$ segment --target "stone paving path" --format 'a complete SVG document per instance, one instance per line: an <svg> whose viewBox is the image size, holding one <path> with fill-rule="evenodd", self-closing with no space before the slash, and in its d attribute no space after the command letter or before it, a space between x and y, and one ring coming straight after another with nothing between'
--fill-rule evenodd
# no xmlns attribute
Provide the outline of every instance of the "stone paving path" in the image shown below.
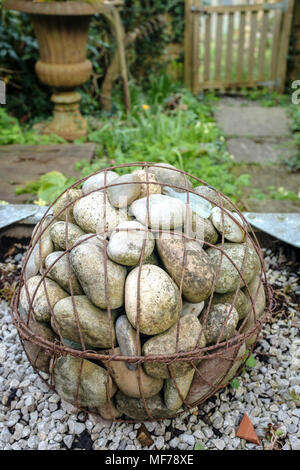
<svg viewBox="0 0 300 470"><path fill-rule="evenodd" d="M0 199L12 203L21 203L28 200L28 194L16 196L15 191L16 187L32 181L38 180L42 174L52 171L59 171L69 176L74 176L79 179L81 174L74 169L75 163L83 159L89 160L93 157L95 149L95 144L89 143L87 144L67 144L45 145L14 145L0 146Z"/></svg>
<svg viewBox="0 0 300 470"><path fill-rule="evenodd" d="M228 151L234 156L237 166L235 171L237 176L243 173L248 173L251 177L251 189L255 188L261 192L269 194L268 187L272 186L277 189L281 187L298 194L300 183L299 174L288 173L286 168L282 163L281 157L289 158L293 151L293 140L288 117L283 107L264 107L255 102L243 98L233 97L222 97L215 111L215 115L218 125L226 135ZM268 197L262 200L251 199L248 204L248 210L256 212L300 212L300 201L278 200L273 200Z"/></svg>

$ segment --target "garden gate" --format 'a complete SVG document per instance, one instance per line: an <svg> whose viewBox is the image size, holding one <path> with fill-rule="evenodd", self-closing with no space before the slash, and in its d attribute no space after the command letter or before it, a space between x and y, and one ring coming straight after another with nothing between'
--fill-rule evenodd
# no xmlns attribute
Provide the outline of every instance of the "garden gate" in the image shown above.
<svg viewBox="0 0 300 470"><path fill-rule="evenodd" d="M195 94L204 89L233 89L245 87L249 88L259 86L267 87L273 90L283 91L285 79L294 0L186 0L185 11L185 60L184 69L185 85L193 90Z"/></svg>

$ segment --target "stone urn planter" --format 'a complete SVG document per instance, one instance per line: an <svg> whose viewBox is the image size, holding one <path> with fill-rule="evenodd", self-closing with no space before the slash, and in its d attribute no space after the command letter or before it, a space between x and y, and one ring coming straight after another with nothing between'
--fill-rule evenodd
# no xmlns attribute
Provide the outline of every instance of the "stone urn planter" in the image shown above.
<svg viewBox="0 0 300 470"><path fill-rule="evenodd" d="M82 116L79 108L80 94L74 90L89 79L92 69L92 64L86 57L86 48L90 18L97 11L87 3L69 2L37 3L27 0L5 0L4 8L20 11L29 14L32 20L40 51L40 57L35 66L37 75L43 84L47 85L53 89L51 100L54 104L53 119L43 129L44 134L54 133L68 140L73 140L86 135L88 130L86 121Z"/></svg>

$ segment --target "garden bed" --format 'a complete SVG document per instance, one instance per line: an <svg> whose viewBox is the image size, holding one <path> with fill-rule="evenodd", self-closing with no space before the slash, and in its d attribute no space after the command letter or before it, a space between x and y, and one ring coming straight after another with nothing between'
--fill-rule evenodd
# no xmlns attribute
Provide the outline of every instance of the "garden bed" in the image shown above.
<svg viewBox="0 0 300 470"><path fill-rule="evenodd" d="M22 262L22 256L26 249L28 239L2 238L0 258L1 280L1 297L7 298L0 303L0 393L1 397L0 412L0 449L112 449L184 449L203 448L224 450L235 449L266 449L270 446L276 449L300 449L299 427L300 423L300 381L299 376L300 364L299 351L300 341L298 335L300 320L299 310L300 290L298 285L299 267L299 252L288 245L273 241L264 251L268 279L273 289L277 304L272 318L264 327L262 336L257 345L254 355L256 362L252 362L239 377L192 413L187 412L177 418L156 423L146 423L146 428L140 424L111 423L79 411L49 390L32 369L19 342L16 330L11 321L8 304L11 294L10 286L17 282ZM244 413L248 414L261 441L260 447L235 437L237 427Z"/></svg>

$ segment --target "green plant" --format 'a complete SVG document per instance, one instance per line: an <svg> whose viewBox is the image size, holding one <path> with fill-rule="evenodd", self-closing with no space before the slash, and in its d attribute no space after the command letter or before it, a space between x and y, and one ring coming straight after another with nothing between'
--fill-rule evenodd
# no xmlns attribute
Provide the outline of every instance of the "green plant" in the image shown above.
<svg viewBox="0 0 300 470"><path fill-rule="evenodd" d="M208 450L204 445L202 442L198 441L194 446L194 450Z"/></svg>
<svg viewBox="0 0 300 470"><path fill-rule="evenodd" d="M240 387L240 383L238 379L236 378L235 378L231 380L230 383L231 387L235 389L238 389Z"/></svg>
<svg viewBox="0 0 300 470"><path fill-rule="evenodd" d="M59 143L63 143L66 141L60 137L56 135L39 135L25 127L21 127L17 119L7 114L6 110L4 108L0 108L0 145L17 144L23 144L21 145L30 144L42 144Z"/></svg>
<svg viewBox="0 0 300 470"><path fill-rule="evenodd" d="M16 194L22 194L26 193L30 194L37 195L38 199L36 202L40 205L46 205L51 203L66 189L72 184L76 182L76 178L68 178L60 172L56 171L52 171L45 174L41 176L39 180L34 182L29 183L23 187L18 187L16 190Z"/></svg>

